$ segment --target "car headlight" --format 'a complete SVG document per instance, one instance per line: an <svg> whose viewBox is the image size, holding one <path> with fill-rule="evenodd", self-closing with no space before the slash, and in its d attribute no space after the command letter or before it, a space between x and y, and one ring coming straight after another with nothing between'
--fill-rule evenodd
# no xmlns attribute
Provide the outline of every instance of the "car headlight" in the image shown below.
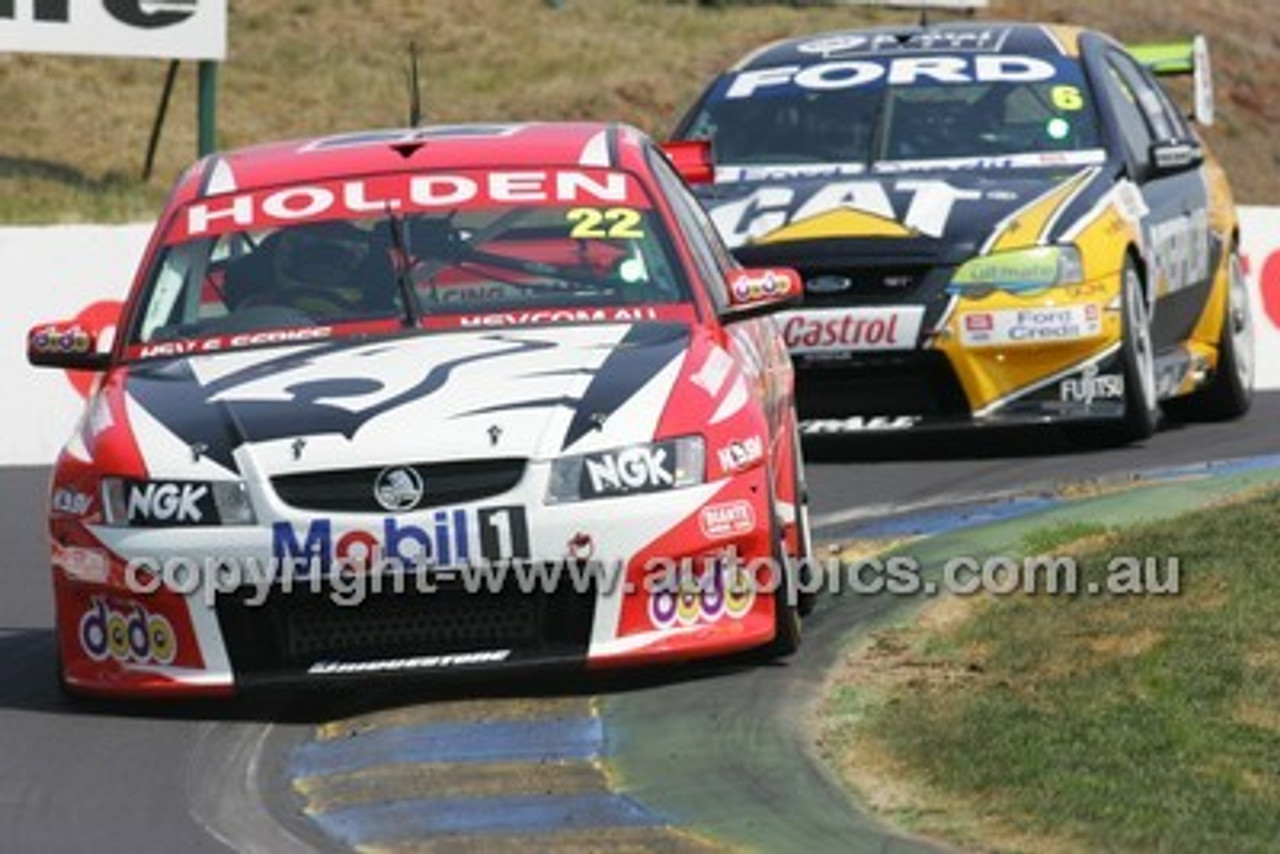
<svg viewBox="0 0 1280 854"><path fill-rule="evenodd" d="M190 527L252 524L255 520L245 485L238 481L188 481L138 480L108 476L101 481L105 524L122 527Z"/></svg>
<svg viewBox="0 0 1280 854"><path fill-rule="evenodd" d="M1025 291L1081 283L1083 279L1083 265L1079 249L1073 245L1039 247L1001 252L974 258L961 265L953 277L949 291L965 293L984 290Z"/></svg>
<svg viewBox="0 0 1280 854"><path fill-rule="evenodd" d="M600 452L560 458L553 461L547 497L548 503L563 503L665 491L704 483L705 474L705 446L701 436L687 436L667 440L612 449Z"/></svg>

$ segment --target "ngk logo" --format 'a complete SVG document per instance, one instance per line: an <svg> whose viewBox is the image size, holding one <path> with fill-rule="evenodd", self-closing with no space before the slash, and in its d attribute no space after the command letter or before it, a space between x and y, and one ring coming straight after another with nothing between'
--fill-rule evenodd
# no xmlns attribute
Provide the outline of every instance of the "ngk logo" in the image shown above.
<svg viewBox="0 0 1280 854"><path fill-rule="evenodd" d="M642 447L586 458L585 463L593 494L619 493L629 491L645 491L667 487L674 485L673 461L669 460L667 450L662 447Z"/></svg>
<svg viewBox="0 0 1280 854"><path fill-rule="evenodd" d="M129 521L136 524L159 523L198 524L205 520L205 510L200 503L209 496L210 489L206 483L151 483L131 484L128 490L126 510Z"/></svg>
<svg viewBox="0 0 1280 854"><path fill-rule="evenodd" d="M194 15L197 10L198 0L102 0L102 6L107 13L123 24L146 29L153 29L180 23ZM70 0L30 0L30 15L34 21L44 23L71 23L70 11ZM0 0L0 19L15 19L20 17L18 9L22 4L11 0Z"/></svg>

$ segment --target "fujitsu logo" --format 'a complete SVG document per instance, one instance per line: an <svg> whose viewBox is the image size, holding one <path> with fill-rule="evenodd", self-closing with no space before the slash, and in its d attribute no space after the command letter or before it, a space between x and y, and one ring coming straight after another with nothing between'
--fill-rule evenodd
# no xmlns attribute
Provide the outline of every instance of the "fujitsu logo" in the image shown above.
<svg viewBox="0 0 1280 854"><path fill-rule="evenodd" d="M123 24L144 29L153 29L177 24L187 20L196 13L198 0L101 0L104 10ZM70 0L31 0L31 16L34 21L44 23L70 23ZM0 19L18 19L17 0L0 0Z"/></svg>

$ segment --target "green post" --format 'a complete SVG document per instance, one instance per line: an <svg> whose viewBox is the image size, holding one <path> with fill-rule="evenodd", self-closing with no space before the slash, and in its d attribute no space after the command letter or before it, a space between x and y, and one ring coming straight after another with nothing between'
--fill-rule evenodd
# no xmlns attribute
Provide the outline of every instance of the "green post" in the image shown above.
<svg viewBox="0 0 1280 854"><path fill-rule="evenodd" d="M216 108L217 62L209 60L201 60L198 64L198 154L202 157L212 153L216 147Z"/></svg>

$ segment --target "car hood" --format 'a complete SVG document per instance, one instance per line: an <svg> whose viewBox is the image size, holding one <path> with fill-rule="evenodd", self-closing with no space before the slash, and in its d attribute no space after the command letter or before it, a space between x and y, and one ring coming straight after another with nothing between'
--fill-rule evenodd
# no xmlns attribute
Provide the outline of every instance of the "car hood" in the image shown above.
<svg viewBox="0 0 1280 854"><path fill-rule="evenodd" d="M911 171L882 175L820 175L782 170L761 177L738 169L741 176L699 188L700 197L727 243L746 263L778 263L777 259L818 250L822 254L843 251L876 254L926 255L940 262L957 262L978 253L997 236L1010 229L1026 231L1028 245L1044 235L1052 242L1074 221L1091 209L1110 185L1103 166L1097 164L1028 169Z"/></svg>
<svg viewBox="0 0 1280 854"><path fill-rule="evenodd" d="M193 460L205 477L216 476L210 466L248 477L406 463L479 458L543 458L648 440L653 436L690 341L690 327L680 324L643 323L415 334L393 339L338 340L317 345L203 355L133 366L124 385L129 423L150 476L192 475Z"/></svg>

